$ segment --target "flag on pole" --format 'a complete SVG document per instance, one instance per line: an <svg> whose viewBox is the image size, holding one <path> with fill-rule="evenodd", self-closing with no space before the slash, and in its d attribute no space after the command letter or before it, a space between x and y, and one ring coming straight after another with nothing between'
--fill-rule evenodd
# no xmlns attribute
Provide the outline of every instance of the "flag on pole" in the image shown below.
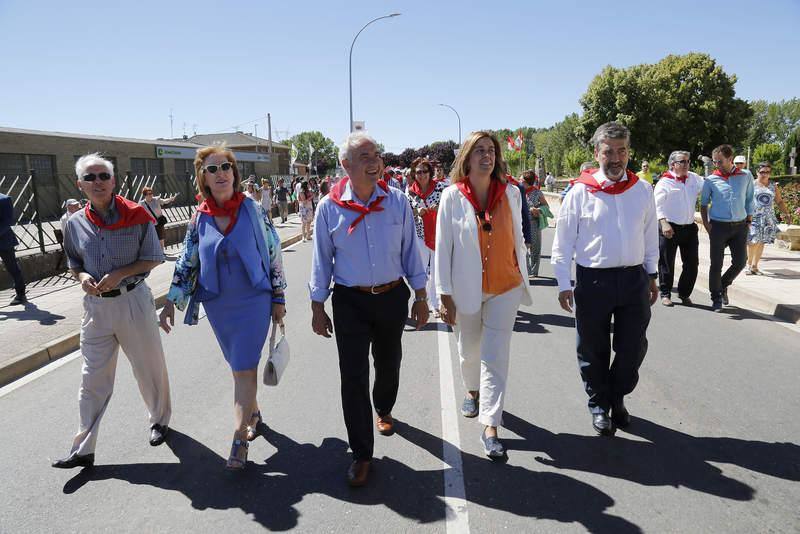
<svg viewBox="0 0 800 534"><path fill-rule="evenodd" d="M515 141L511 136L507 136L507 146L508 150L516 150Z"/></svg>
<svg viewBox="0 0 800 534"><path fill-rule="evenodd" d="M313 164L312 162L313 162L312 158L314 151L314 149L311 143L310 142L308 147L309 151L309 169L311 169Z"/></svg>
<svg viewBox="0 0 800 534"><path fill-rule="evenodd" d="M517 151L521 151L523 144L523 136L520 129L517 135L516 139L514 141L515 146Z"/></svg>
<svg viewBox="0 0 800 534"><path fill-rule="evenodd" d="M297 159L298 155L298 151L294 144L294 143L291 144L290 155L290 174L294 174L294 165Z"/></svg>

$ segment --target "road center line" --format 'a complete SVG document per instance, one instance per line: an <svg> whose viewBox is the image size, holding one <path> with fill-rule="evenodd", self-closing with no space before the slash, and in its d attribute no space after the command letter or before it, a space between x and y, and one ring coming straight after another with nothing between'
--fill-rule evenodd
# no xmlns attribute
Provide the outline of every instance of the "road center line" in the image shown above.
<svg viewBox="0 0 800 534"><path fill-rule="evenodd" d="M437 340L439 359L443 451L444 493L444 498L446 509L446 530L448 534L466 534L470 532L468 511L465 492L464 479L454 383L454 377L452 369L452 356L450 348L450 333L445 329L439 329L437 333ZM438 328L447 327L440 323L436 323Z"/></svg>

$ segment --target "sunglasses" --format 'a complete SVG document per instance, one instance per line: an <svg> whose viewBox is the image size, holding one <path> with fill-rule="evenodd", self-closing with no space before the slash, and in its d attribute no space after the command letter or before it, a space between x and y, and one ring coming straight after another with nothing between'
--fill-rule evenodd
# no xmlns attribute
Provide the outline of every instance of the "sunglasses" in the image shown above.
<svg viewBox="0 0 800 534"><path fill-rule="evenodd" d="M416 169L415 174L419 175L424 174L430 174L430 171L426 170L417 170Z"/></svg>
<svg viewBox="0 0 800 534"><path fill-rule="evenodd" d="M489 232L492 230L492 226L490 222L486 221L481 225L482 230ZM486 211L481 211L477 214L479 219L485 219L486 215Z"/></svg>
<svg viewBox="0 0 800 534"><path fill-rule="evenodd" d="M225 162L220 165L211 164L204 167L204 171L214 174L220 169L223 171L228 171L232 168L232 164L229 162Z"/></svg>
<svg viewBox="0 0 800 534"><path fill-rule="evenodd" d="M673 164L679 165L688 164L689 162L689 160L677 160L673 162L675 163Z"/></svg>
<svg viewBox="0 0 800 534"><path fill-rule="evenodd" d="M108 181L112 177L110 173L105 172L100 174L91 173L83 175L82 178L83 181L91 182L96 180L98 177L102 181Z"/></svg>

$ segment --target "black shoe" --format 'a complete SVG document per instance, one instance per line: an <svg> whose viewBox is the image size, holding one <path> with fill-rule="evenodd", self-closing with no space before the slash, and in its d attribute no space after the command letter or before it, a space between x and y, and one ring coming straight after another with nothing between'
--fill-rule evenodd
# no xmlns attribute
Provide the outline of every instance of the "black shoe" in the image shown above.
<svg viewBox="0 0 800 534"><path fill-rule="evenodd" d="M630 425L630 415L624 404L624 400L619 400L619 402L613 403L611 411L611 419L614 425L620 428L625 428Z"/></svg>
<svg viewBox="0 0 800 534"><path fill-rule="evenodd" d="M682 301L682 305L690 307L693 306L693 303L690 297L680 297L681 301Z"/></svg>
<svg viewBox="0 0 800 534"><path fill-rule="evenodd" d="M727 306L730 303L728 295L728 289L726 286L722 291L722 304Z"/></svg>
<svg viewBox="0 0 800 534"><path fill-rule="evenodd" d="M150 438L149 442L151 446L157 446L162 444L165 440L166 436L168 432L168 426L164 425L154 424L151 428Z"/></svg>
<svg viewBox="0 0 800 534"><path fill-rule="evenodd" d="M17 305L23 305L27 303L28 301L25 295L18 295L8 304L12 306Z"/></svg>
<svg viewBox="0 0 800 534"><path fill-rule="evenodd" d="M712 304L712 311L718 313L722 311L722 302L718 301L713 301Z"/></svg>
<svg viewBox="0 0 800 534"><path fill-rule="evenodd" d="M612 436L615 432L614 424L606 412L603 412L592 415L592 425L594 429L599 435Z"/></svg>
<svg viewBox="0 0 800 534"><path fill-rule="evenodd" d="M77 467L92 467L94 464L94 452L86 455L79 455L76 453L72 453L71 455L63 459L57 460L51 464L52 468L69 469Z"/></svg>

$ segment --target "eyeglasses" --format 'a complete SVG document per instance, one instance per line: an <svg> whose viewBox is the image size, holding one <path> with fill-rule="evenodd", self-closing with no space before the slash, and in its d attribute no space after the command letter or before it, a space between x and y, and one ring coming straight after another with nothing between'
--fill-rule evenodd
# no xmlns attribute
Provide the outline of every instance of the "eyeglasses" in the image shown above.
<svg viewBox="0 0 800 534"><path fill-rule="evenodd" d="M96 180L98 177L102 181L108 181L112 177L110 173L105 172L100 174L91 173L83 175L82 178L83 181L91 182Z"/></svg>
<svg viewBox="0 0 800 534"><path fill-rule="evenodd" d="M675 160L677 161L672 162L677 165L681 165L688 164L689 162L689 160Z"/></svg>
<svg viewBox="0 0 800 534"><path fill-rule="evenodd" d="M416 175L429 174L430 174L430 171L426 170L416 170L415 173Z"/></svg>
<svg viewBox="0 0 800 534"><path fill-rule="evenodd" d="M719 165L724 162L723 161L723 160L712 160L712 163L715 165Z"/></svg>
<svg viewBox="0 0 800 534"><path fill-rule="evenodd" d="M482 230L488 232L492 231L492 226L490 222L489 221L485 221L481 226ZM477 213L478 218L481 219L485 220L486 216L486 211L484 210Z"/></svg>
<svg viewBox="0 0 800 534"><path fill-rule="evenodd" d="M768 169L766 170L759 170L758 173L760 175L767 175L771 174L772 171Z"/></svg>
<svg viewBox="0 0 800 534"><path fill-rule="evenodd" d="M225 162L219 165L212 164L205 166L204 169L207 172L214 174L220 169L223 171L228 171L232 168L232 164L229 162Z"/></svg>

